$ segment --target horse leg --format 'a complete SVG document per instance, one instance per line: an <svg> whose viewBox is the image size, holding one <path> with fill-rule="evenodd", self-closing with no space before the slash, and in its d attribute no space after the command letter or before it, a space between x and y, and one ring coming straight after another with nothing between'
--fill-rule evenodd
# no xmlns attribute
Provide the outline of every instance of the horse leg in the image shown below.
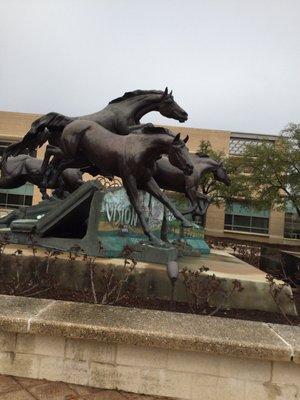
<svg viewBox="0 0 300 400"><path fill-rule="evenodd" d="M193 218L193 221L196 215L198 215L199 211L196 211L199 206L198 201L197 192L195 189L191 188L185 188L185 194L186 196L189 200L191 204L191 208L181 213L184 215L191 214L192 214Z"/></svg>
<svg viewBox="0 0 300 400"><path fill-rule="evenodd" d="M163 218L161 228L161 240L165 242L168 242L168 228L167 211L166 206L164 206L163 213Z"/></svg>
<svg viewBox="0 0 300 400"><path fill-rule="evenodd" d="M61 179L61 185L63 188L63 190L65 190L71 193L84 184L84 182L82 178L82 173L78 168L77 170L73 169L66 169L66 170L62 172Z"/></svg>
<svg viewBox="0 0 300 400"><path fill-rule="evenodd" d="M66 192L65 184L62 178L63 177L59 177L57 181L57 187L53 190L52 194L58 198L61 199L63 199L64 195L65 190Z"/></svg>
<svg viewBox="0 0 300 400"><path fill-rule="evenodd" d="M52 169L51 162L47 167L45 171L42 175L42 179L39 185L39 189L42 197L42 200L46 200L50 198L48 194L47 193L48 183L49 177L51 173Z"/></svg>
<svg viewBox="0 0 300 400"><path fill-rule="evenodd" d="M56 158L55 157L51 163L48 166L46 170L41 184L39 187L43 200L50 198L46 192L47 188L57 189L53 193L59 198L61 198L63 194L63 190L64 184L63 180L61 177L62 172L66 167L69 163L73 163L73 161L63 161L57 165L55 170L55 164Z"/></svg>
<svg viewBox="0 0 300 400"><path fill-rule="evenodd" d="M43 162L41 168L41 174L44 174L49 164L51 156L59 155L58 154L59 150L62 154L62 151L58 148L54 146L50 145L47 145L46 148Z"/></svg>
<svg viewBox="0 0 300 400"><path fill-rule="evenodd" d="M197 193L197 201L199 210L199 214L200 216L204 216L206 214L208 207L210 204L212 200L211 198L203 194L199 193ZM203 203L203 204L200 203L201 199Z"/></svg>
<svg viewBox="0 0 300 400"><path fill-rule="evenodd" d="M151 232L147 223L144 217L143 211L140 203L139 200L137 185L135 178L130 175L123 178L122 177L123 184L125 188L130 201L134 209L137 214L141 224L144 232L146 236L148 236L149 240L155 244L161 246L162 242Z"/></svg>
<svg viewBox="0 0 300 400"><path fill-rule="evenodd" d="M47 194L47 190L46 187L41 184L41 186L39 188L41 194L42 200L46 200L50 198L51 197Z"/></svg>
<svg viewBox="0 0 300 400"><path fill-rule="evenodd" d="M147 192L151 194L155 197L171 211L174 216L182 222L183 227L188 228L195 226L195 224L185 218L171 203L167 196L161 190L154 179L150 178L147 182L143 184L143 188L144 186Z"/></svg>
<svg viewBox="0 0 300 400"><path fill-rule="evenodd" d="M49 183L50 178L51 174L53 171L53 167L59 160L63 159L64 154L63 154L62 150L57 147L52 146L48 145L46 151L45 156L41 169L41 173L43 177L42 181L39 187L42 195L42 198L45 199L49 198L49 197L46 192L48 186L52 186ZM49 163L50 157L53 156L53 160Z"/></svg>
<svg viewBox="0 0 300 400"><path fill-rule="evenodd" d="M54 186L57 185L57 182L60 176L64 170L74 165L75 161L75 160L71 159L73 160L64 160L59 163L54 171L55 171L49 183L50 186Z"/></svg>
<svg viewBox="0 0 300 400"><path fill-rule="evenodd" d="M50 174L51 174L51 168L49 168L49 165L53 164L53 160L50 164L50 160L51 156L56 157L62 157L63 153L60 149L56 147L51 145L47 145L43 162L41 168L41 174L43 177L42 181L39 186L39 189L41 193L43 201L44 200L49 199L47 192L48 183Z"/></svg>

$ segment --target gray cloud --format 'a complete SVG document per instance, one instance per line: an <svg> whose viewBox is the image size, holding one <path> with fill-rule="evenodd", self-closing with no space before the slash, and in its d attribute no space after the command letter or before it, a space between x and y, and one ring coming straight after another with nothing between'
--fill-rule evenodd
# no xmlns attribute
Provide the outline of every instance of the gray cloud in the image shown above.
<svg viewBox="0 0 300 400"><path fill-rule="evenodd" d="M109 100L122 94L126 91L137 89L162 89L167 85L174 90L175 99L190 114L186 126L270 133L276 133L289 121L299 121L300 106L300 0L143 0L1 0L0 5L0 110L43 113L55 110L68 115L80 115L96 111L104 107ZM152 113L143 120L159 123L171 123L156 113Z"/></svg>

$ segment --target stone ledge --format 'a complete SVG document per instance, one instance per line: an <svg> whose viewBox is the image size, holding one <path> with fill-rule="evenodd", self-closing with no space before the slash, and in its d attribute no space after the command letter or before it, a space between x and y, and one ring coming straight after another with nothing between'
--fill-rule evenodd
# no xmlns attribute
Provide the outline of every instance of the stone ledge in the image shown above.
<svg viewBox="0 0 300 400"><path fill-rule="evenodd" d="M292 327L248 321L236 320L157 311L67 302L0 295L0 330L4 332L27 333L39 335L47 335L59 337L85 339L93 339L103 343L135 345L172 350L185 350L239 357L274 361L293 361L300 364L300 327Z"/></svg>
<svg viewBox="0 0 300 400"><path fill-rule="evenodd" d="M270 324L269 326L284 340L291 346L292 355L293 361L300 364L300 327L293 326L289 326L274 324Z"/></svg>

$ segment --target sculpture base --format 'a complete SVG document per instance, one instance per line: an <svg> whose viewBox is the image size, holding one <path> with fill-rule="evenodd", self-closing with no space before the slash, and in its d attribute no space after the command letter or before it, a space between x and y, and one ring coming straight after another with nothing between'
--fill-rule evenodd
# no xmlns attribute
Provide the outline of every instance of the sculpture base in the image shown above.
<svg viewBox="0 0 300 400"><path fill-rule="evenodd" d="M163 246L161 247L155 246L150 243L141 242L133 247L133 258L140 261L155 263L159 262L166 265L169 261L173 261L177 260L179 254L177 248L174 246Z"/></svg>
<svg viewBox="0 0 300 400"><path fill-rule="evenodd" d="M189 256L198 257L204 254L210 254L210 249L204 239L192 237L184 237L182 241L178 241L177 236L170 235L169 242L160 247L152 244L145 240L145 236L129 234L122 235L113 230L108 232L98 232L98 239L102 246L102 256L109 258L117 258L122 256L124 248L128 247L133 250L133 255L136 260L157 263L166 263L175 260L179 257L184 256ZM159 237L158 233L155 234Z"/></svg>
<svg viewBox="0 0 300 400"><path fill-rule="evenodd" d="M102 186L96 181L88 181L64 200L51 199L34 206L16 210L4 218L0 219L0 238L7 238L10 243L29 245L34 242L38 246L65 251L75 248L90 256L115 258L124 256L124 248L128 247L132 249L132 256L138 261L157 263L165 263L175 260L181 256L198 256L209 253L209 248L203 238L203 228L190 228L182 230L179 223L175 221L170 223L172 230L168 236L169 243L157 246L148 241L137 221L137 216L133 213L123 188L118 188L103 190ZM152 231L159 239L160 235L160 221L157 215ZM154 204L152 212L153 216L157 210L158 206Z"/></svg>
<svg viewBox="0 0 300 400"><path fill-rule="evenodd" d="M178 257L178 251L175 245L167 243L162 246L157 246L145 241L145 237L141 235L120 235L113 231L111 232L98 232L98 238L102 248L102 256L109 258L115 258L122 257L124 253L124 248L127 247L132 250L131 256L138 261L167 263L167 262L176 260Z"/></svg>
<svg viewBox="0 0 300 400"><path fill-rule="evenodd" d="M210 249L204 239L196 237L184 237L180 241L177 236L170 235L169 240L176 245L177 248L179 252L179 255L186 256L199 256L202 254L208 254L210 253Z"/></svg>

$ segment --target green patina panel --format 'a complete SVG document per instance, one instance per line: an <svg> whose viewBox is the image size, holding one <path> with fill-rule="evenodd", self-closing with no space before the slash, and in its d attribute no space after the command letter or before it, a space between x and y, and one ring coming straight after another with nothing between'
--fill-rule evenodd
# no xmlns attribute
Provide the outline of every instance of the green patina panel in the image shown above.
<svg viewBox="0 0 300 400"><path fill-rule="evenodd" d="M17 188L11 189L0 189L0 193L10 194L23 195L32 196L33 194L34 189L34 185L30 184L31 183L26 183L26 184Z"/></svg>
<svg viewBox="0 0 300 400"><path fill-rule="evenodd" d="M104 195L101 207L98 230L98 236L104 248L110 249L110 257L117 256L126 244L133 245L139 242L147 239L140 225L137 215L133 209L125 191L122 187L121 188L108 192ZM162 204L149 194L144 192L140 192L140 200L148 224L152 232L159 238L163 218L164 208ZM197 228L189 228L184 230L184 237L187 243L194 249L199 250L203 254L209 253L209 248L204 239L204 232L202 227ZM169 240L175 240L179 238L180 232L180 223L168 211L167 213ZM181 210L189 208L189 205L183 196L176 196L170 200Z"/></svg>

